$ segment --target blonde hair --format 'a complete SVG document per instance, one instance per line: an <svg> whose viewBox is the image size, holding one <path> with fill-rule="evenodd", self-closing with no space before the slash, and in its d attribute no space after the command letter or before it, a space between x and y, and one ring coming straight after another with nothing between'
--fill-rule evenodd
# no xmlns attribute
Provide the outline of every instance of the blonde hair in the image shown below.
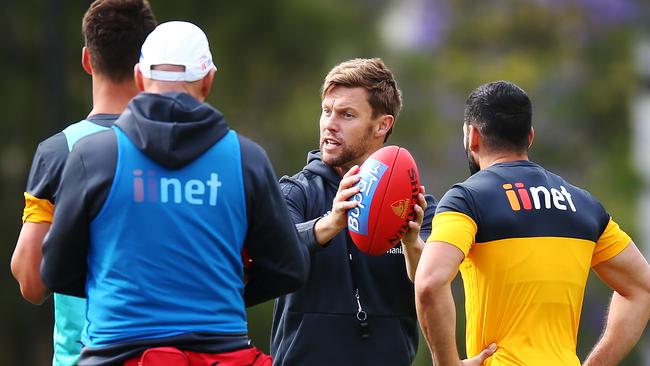
<svg viewBox="0 0 650 366"><path fill-rule="evenodd" d="M372 117L375 118L382 114L391 115L396 118L399 113L402 104L401 97L401 92L393 75L390 69L389 70L380 58L364 59L358 58L343 62L335 66L326 76L321 91L321 98L324 99L327 94L336 86L340 86L349 88L362 87L366 89L368 93L368 100L373 112ZM392 131L392 127L386 136L387 139Z"/></svg>

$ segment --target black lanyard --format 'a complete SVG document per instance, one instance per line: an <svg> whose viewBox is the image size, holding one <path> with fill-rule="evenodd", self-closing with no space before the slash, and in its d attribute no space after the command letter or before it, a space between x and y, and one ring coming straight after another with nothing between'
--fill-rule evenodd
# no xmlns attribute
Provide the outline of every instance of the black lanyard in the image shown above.
<svg viewBox="0 0 650 366"><path fill-rule="evenodd" d="M359 323L360 332L361 338L369 338L369 330L368 317L362 306L361 299L358 286L357 284L353 261L352 249L351 244L352 240L346 228L345 230L346 242L348 254L348 260L351 277L352 281L353 289L353 295L357 304L356 317Z"/></svg>
<svg viewBox="0 0 650 366"><path fill-rule="evenodd" d="M370 333L369 331L368 316L362 306L361 298L357 282L353 263L352 246L352 240L346 227L345 232L345 238L348 255L348 260L353 290L353 295L357 305L356 318L359 323L360 334L361 338L365 339L369 338ZM316 179L315 181L320 191L325 191L324 185L322 179ZM338 184L334 184L330 183L335 192L338 188ZM332 211L327 211L324 215L328 215Z"/></svg>

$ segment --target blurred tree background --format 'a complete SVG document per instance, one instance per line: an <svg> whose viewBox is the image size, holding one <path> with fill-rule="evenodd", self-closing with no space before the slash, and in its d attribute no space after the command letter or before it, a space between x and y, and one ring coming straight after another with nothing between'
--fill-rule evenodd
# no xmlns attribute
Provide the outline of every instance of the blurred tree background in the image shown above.
<svg viewBox="0 0 650 366"><path fill-rule="evenodd" d="M630 103L643 86L634 66L634 45L649 35L650 6L646 0L499 0L481 2L466 0L346 0L204 1L166 2L150 0L159 21L190 20L207 32L218 71L210 102L224 112L232 127L259 142L268 151L278 175L292 174L304 166L307 151L318 146L319 90L324 75L337 63L354 57L380 57L392 68L403 91L404 107L389 142L409 148L419 163L426 190L440 198L452 184L467 177L466 159L461 145L463 104L469 92L481 83L504 78L524 87L533 101L536 138L531 158L592 192L634 238L647 223L638 220L637 198L644 184L632 163ZM52 300L39 308L23 301L8 266L20 227L23 188L37 142L85 116L91 108L90 79L81 68L81 20L89 1L3 0L0 17L3 81L0 87L0 103L5 114L0 149L2 251L1 294L0 365L48 365L51 359ZM602 330L604 313L611 292L591 275L588 286L579 336L578 353L583 360ZM268 350L272 302L249 309L250 333L257 346ZM648 330L644 338L623 365L650 365ZM459 308L459 346L464 354L463 301L458 280L454 287ZM427 345L421 341L416 365L431 364Z"/></svg>

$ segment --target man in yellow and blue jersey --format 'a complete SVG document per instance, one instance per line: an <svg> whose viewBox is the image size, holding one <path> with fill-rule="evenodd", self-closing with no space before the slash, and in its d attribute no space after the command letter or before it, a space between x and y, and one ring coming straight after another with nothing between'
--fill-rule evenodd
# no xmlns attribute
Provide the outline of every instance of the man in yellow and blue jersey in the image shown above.
<svg viewBox="0 0 650 366"><path fill-rule="evenodd" d="M450 284L460 268L465 288L467 325L466 336L468 357L475 356L487 347L499 349L483 363L488 366L515 365L577 366L581 364L576 354L576 341L587 277L591 268L613 291L605 333L583 365L616 365L638 341L650 316L650 267L628 235L621 229L604 208L589 192L573 185L528 159L528 152L534 137L531 102L524 91L512 83L500 81L482 85L471 93L466 103L463 130L471 177L464 182L453 186L439 202L427 246L422 253L415 278L416 298L419 320L435 361L438 366L461 364L455 342L455 310ZM466 365L475 365L471 361L461 361Z"/></svg>
<svg viewBox="0 0 650 366"><path fill-rule="evenodd" d="M146 37L154 28L157 23L147 0L97 0L91 4L82 21L82 31L85 42L82 52L82 67L92 78L93 107L88 116L81 121L71 125L40 143L35 153L25 192L25 206L23 214L23 224L11 262L12 273L20 285L21 292L24 298L34 304L42 304L49 294L40 277L43 240L51 225L63 168L70 152L77 141L83 137L109 128L126 106L129 100L138 93L133 77L133 67L137 63L141 47ZM85 319L86 301L82 299L55 293L54 298L55 319L53 366L76 365L81 348L80 338Z"/></svg>

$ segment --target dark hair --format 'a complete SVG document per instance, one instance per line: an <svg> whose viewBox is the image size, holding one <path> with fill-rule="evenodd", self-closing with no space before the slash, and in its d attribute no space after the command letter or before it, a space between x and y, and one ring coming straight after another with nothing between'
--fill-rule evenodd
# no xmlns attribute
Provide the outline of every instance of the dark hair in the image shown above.
<svg viewBox="0 0 650 366"><path fill-rule="evenodd" d="M327 74L322 87L322 99L334 86L341 86L349 88L362 87L368 91L368 100L373 112L372 117L375 118L382 114L392 115L396 119L402 105L401 96L401 92L391 71L378 57L372 59L355 59L344 62L337 65ZM385 137L385 141L392 132L392 126Z"/></svg>
<svg viewBox="0 0 650 366"><path fill-rule="evenodd" d="M156 27L156 20L147 0L96 0L90 6L83 18L82 25L82 31L86 46L90 53L93 70L107 77L114 82L121 82L133 77L133 67L138 62L142 44L147 36Z"/></svg>
<svg viewBox="0 0 650 366"><path fill-rule="evenodd" d="M481 85L470 94L466 101L464 115L464 122L474 125L479 131L483 137L486 145L489 149L521 152L527 150L529 146L528 136L532 125L532 107L531 102L524 90L512 83L505 81L497 81Z"/></svg>

